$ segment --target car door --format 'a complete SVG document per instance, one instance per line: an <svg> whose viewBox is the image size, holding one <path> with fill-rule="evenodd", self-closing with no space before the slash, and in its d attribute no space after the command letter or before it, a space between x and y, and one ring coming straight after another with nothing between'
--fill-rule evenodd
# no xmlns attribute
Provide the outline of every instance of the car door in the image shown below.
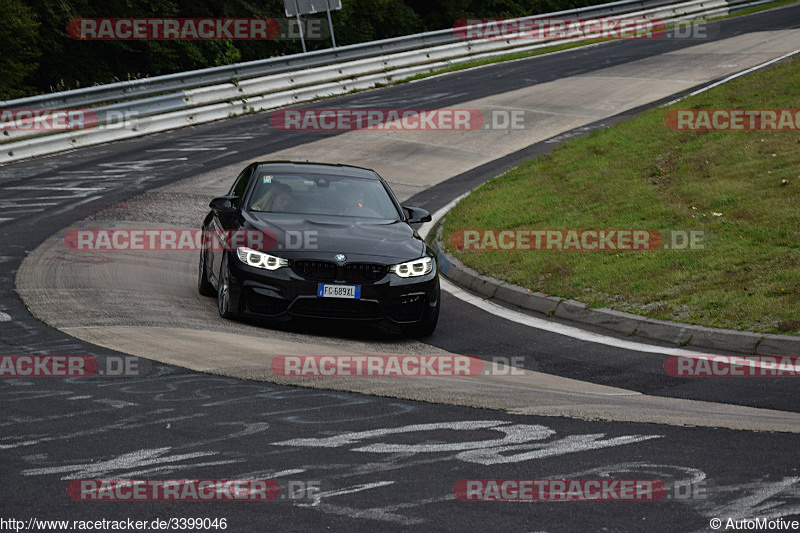
<svg viewBox="0 0 800 533"><path fill-rule="evenodd" d="M238 210L231 213L222 212L217 210L212 210L212 217L209 228L211 231L213 242L208 253L208 259L210 267L209 276L213 281L211 282L216 286L224 251L228 245L224 237L232 231L238 230L241 222L241 211L245 194L257 164L252 164L244 169L236 179L226 196L232 198L231 204Z"/></svg>

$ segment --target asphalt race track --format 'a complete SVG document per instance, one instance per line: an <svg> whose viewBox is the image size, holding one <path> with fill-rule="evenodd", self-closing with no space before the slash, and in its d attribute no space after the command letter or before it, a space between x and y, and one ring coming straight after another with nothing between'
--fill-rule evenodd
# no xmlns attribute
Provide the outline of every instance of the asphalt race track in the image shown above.
<svg viewBox="0 0 800 533"><path fill-rule="evenodd" d="M791 379L677 379L664 373L664 361L678 346L632 348L620 338L597 344L498 318L444 291L440 325L430 339L406 339L384 328L305 323L278 325L220 320L213 301L195 294L196 255L74 252L63 245L67 227L197 227L209 199L223 193L247 161L290 158L326 159L372 167L384 176L404 202L434 211L489 178L570 138L630 117L638 111L798 48L800 41L800 4L716 23L703 38L613 42L325 100L301 108L450 108L507 109L513 102L528 111L529 127L512 135L496 131L461 136L277 131L263 113L0 167L0 355L93 355L108 372L88 378L0 378L4 408L0 420L2 519L28 520L145 520L181 518L226 518L228 531L375 530L708 531L713 518L800 520L800 474L797 462L800 394ZM463 354L489 360L518 358L523 377L456 381L288 381L269 374L271 357L288 353ZM221 502L74 501L67 492L71 481L86 479L274 479L281 488L276 501ZM459 501L453 490L460 479L660 479L668 493L658 501L506 502ZM137 376L111 377L109 363L135 360ZM291 488L318 487L310 497L293 496Z"/></svg>

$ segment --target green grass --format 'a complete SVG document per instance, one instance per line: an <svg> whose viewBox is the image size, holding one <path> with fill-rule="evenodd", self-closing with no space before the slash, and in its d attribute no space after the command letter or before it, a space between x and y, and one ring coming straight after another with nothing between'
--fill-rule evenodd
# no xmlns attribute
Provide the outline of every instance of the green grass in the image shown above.
<svg viewBox="0 0 800 533"><path fill-rule="evenodd" d="M609 307L651 317L717 327L772 333L800 333L800 132L674 132L664 125L665 108L657 108L627 122L569 142L553 151L479 187L445 217L444 236L458 229L582 229L612 228L703 231L713 236L704 250L631 252L518 251L450 252L475 270L530 289L585 302L592 307ZM738 79L670 106L675 109L800 109L800 58Z"/></svg>
<svg viewBox="0 0 800 533"><path fill-rule="evenodd" d="M716 20L731 18L750 14L794 3L798 0L778 0L765 5L764 5L747 8L729 15L715 19Z"/></svg>

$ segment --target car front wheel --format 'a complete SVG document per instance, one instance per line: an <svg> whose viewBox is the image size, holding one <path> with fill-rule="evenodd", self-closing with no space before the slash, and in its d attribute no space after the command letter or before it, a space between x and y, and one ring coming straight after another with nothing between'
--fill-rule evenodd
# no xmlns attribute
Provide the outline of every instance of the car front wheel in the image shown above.
<svg viewBox="0 0 800 533"><path fill-rule="evenodd" d="M231 302L230 293L231 289L230 284L230 273L228 265L227 254L225 254L222 260L220 271L218 292L217 294L219 315L223 318L228 319L236 318L236 312L231 309Z"/></svg>
<svg viewBox="0 0 800 533"><path fill-rule="evenodd" d="M201 251L198 270L198 290L201 295L206 296L214 296L218 293L214 289L213 285L209 282L207 273L205 251Z"/></svg>

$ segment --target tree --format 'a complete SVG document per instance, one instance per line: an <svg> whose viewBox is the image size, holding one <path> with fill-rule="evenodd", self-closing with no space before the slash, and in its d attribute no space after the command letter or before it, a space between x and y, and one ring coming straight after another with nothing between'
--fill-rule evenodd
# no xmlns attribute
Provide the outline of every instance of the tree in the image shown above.
<svg viewBox="0 0 800 533"><path fill-rule="evenodd" d="M43 54L36 44L38 40L40 24L35 21L33 10L18 0L3 0L4 5L0 10L0 39L5 49L0 56L0 70L3 74L0 78L0 100L16 98L30 93L33 89L25 83L26 78L38 68L37 60Z"/></svg>
<svg viewBox="0 0 800 533"><path fill-rule="evenodd" d="M154 76L296 53L301 51L300 40L78 40L68 36L67 26L72 19L90 18L285 18L283 0L96 0L0 0L8 8L0 8L0 41L10 52L0 54L0 71L5 75L0 81L0 94L7 98L71 89L116 81ZM575 7L605 0L342 0L342 9L332 13L338 45L346 45L453 27L460 18L495 18L516 17ZM329 48L330 40L311 40L306 43L309 50Z"/></svg>

